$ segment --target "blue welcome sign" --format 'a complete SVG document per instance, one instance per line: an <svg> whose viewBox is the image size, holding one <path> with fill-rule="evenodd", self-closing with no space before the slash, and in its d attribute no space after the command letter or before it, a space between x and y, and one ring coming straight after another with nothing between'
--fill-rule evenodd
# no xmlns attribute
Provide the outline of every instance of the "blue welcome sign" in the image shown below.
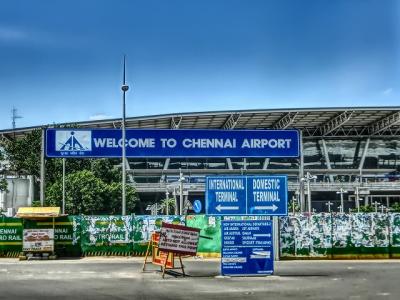
<svg viewBox="0 0 400 300"><path fill-rule="evenodd" d="M219 215L223 216L236 215L261 215L280 216L287 215L288 190L287 183L287 176L208 176L206 179L206 214L211 215Z"/></svg>
<svg viewBox="0 0 400 300"><path fill-rule="evenodd" d="M221 270L222 275L236 276L251 275L268 275L273 273L274 269L273 241L272 226L272 221L268 220L222 220L222 237Z"/></svg>
<svg viewBox="0 0 400 300"><path fill-rule="evenodd" d="M162 158L175 157L282 157L299 157L299 132L295 130L176 130L151 129L126 129L126 157L158 157ZM122 138L122 131L115 129L57 129L46 129L46 157L121 157L123 143Z"/></svg>

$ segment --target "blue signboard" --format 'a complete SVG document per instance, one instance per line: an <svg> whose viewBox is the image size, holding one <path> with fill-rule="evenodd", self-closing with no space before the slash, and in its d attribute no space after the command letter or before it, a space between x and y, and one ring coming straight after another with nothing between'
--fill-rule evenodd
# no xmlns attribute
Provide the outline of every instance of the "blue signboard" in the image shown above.
<svg viewBox="0 0 400 300"><path fill-rule="evenodd" d="M288 193L287 180L287 176L210 176L206 178L206 214L211 215L261 215L280 216L287 215L287 199Z"/></svg>
<svg viewBox="0 0 400 300"><path fill-rule="evenodd" d="M194 200L192 207L193 205L193 211L198 214L199 213L201 212L202 208L202 202L200 200L196 199L197 200Z"/></svg>
<svg viewBox="0 0 400 300"><path fill-rule="evenodd" d="M295 130L174 130L152 129L127 129L125 145L127 157L248 157L299 157L299 132ZM46 129L46 157L122 157L122 131L114 129Z"/></svg>
<svg viewBox="0 0 400 300"><path fill-rule="evenodd" d="M266 220L250 220L242 221L240 220L230 221L222 220L222 242L221 271L222 275L234 276L249 275L265 275L272 274L274 270L273 240L272 227L272 221Z"/></svg>

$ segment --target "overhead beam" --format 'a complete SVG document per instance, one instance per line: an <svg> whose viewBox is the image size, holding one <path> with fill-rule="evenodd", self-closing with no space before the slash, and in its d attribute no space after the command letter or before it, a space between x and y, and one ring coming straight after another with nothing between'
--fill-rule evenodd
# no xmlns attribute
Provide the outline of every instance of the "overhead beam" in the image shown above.
<svg viewBox="0 0 400 300"><path fill-rule="evenodd" d="M236 126L240 118L241 114L239 114L235 113L237 114L232 114L228 117L224 123L221 128L224 129L228 130L229 129L234 129Z"/></svg>
<svg viewBox="0 0 400 300"><path fill-rule="evenodd" d="M372 124L368 127L368 131L370 135L376 135L389 128L392 126L400 123L400 111L389 115L378 121Z"/></svg>
<svg viewBox="0 0 400 300"><path fill-rule="evenodd" d="M322 135L323 136L325 136L329 134L335 130L339 128L349 121L354 112L355 111L344 111L327 122L318 128Z"/></svg>
<svg viewBox="0 0 400 300"><path fill-rule="evenodd" d="M173 129L179 129L182 119L182 116L178 116L176 117L172 117L170 123L170 128Z"/></svg>
<svg viewBox="0 0 400 300"><path fill-rule="evenodd" d="M295 119L298 114L298 112L288 112L283 116L274 124L273 124L272 128L277 129L285 129L292 125L294 123Z"/></svg>

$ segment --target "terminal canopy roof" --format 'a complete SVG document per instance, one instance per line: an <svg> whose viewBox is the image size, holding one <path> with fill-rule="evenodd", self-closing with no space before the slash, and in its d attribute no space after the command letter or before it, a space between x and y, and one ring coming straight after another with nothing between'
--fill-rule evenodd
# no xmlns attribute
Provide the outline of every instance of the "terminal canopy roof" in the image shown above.
<svg viewBox="0 0 400 300"><path fill-rule="evenodd" d="M20 218L29 219L39 219L50 218L59 217L63 215L60 213L60 207L19 207L18 211L16 216Z"/></svg>

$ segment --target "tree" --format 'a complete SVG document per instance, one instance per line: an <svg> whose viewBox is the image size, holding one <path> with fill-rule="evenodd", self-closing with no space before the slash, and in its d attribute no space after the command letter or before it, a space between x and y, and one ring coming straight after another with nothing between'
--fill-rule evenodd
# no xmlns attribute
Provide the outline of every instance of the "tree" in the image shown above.
<svg viewBox="0 0 400 300"><path fill-rule="evenodd" d="M4 163L5 157L3 151L0 145L0 148L0 184L0 191L7 191L7 182L5 178L4 177L6 171L6 167Z"/></svg>
<svg viewBox="0 0 400 300"><path fill-rule="evenodd" d="M40 174L40 161L41 139L41 130L34 130L23 137L24 138L18 139L6 140L2 141L0 146L3 147L10 165L9 170L16 173L18 175L23 175L21 174L39 176Z"/></svg>
<svg viewBox="0 0 400 300"><path fill-rule="evenodd" d="M106 183L95 175L93 171L87 170L83 170L68 174L65 179L65 205L66 213L73 214L121 214L121 191L122 193L121 183ZM46 187L46 201L49 206L62 206L62 180L61 178ZM131 213L134 209L137 201L136 192L133 187L127 186L126 192L127 208L127 212Z"/></svg>

